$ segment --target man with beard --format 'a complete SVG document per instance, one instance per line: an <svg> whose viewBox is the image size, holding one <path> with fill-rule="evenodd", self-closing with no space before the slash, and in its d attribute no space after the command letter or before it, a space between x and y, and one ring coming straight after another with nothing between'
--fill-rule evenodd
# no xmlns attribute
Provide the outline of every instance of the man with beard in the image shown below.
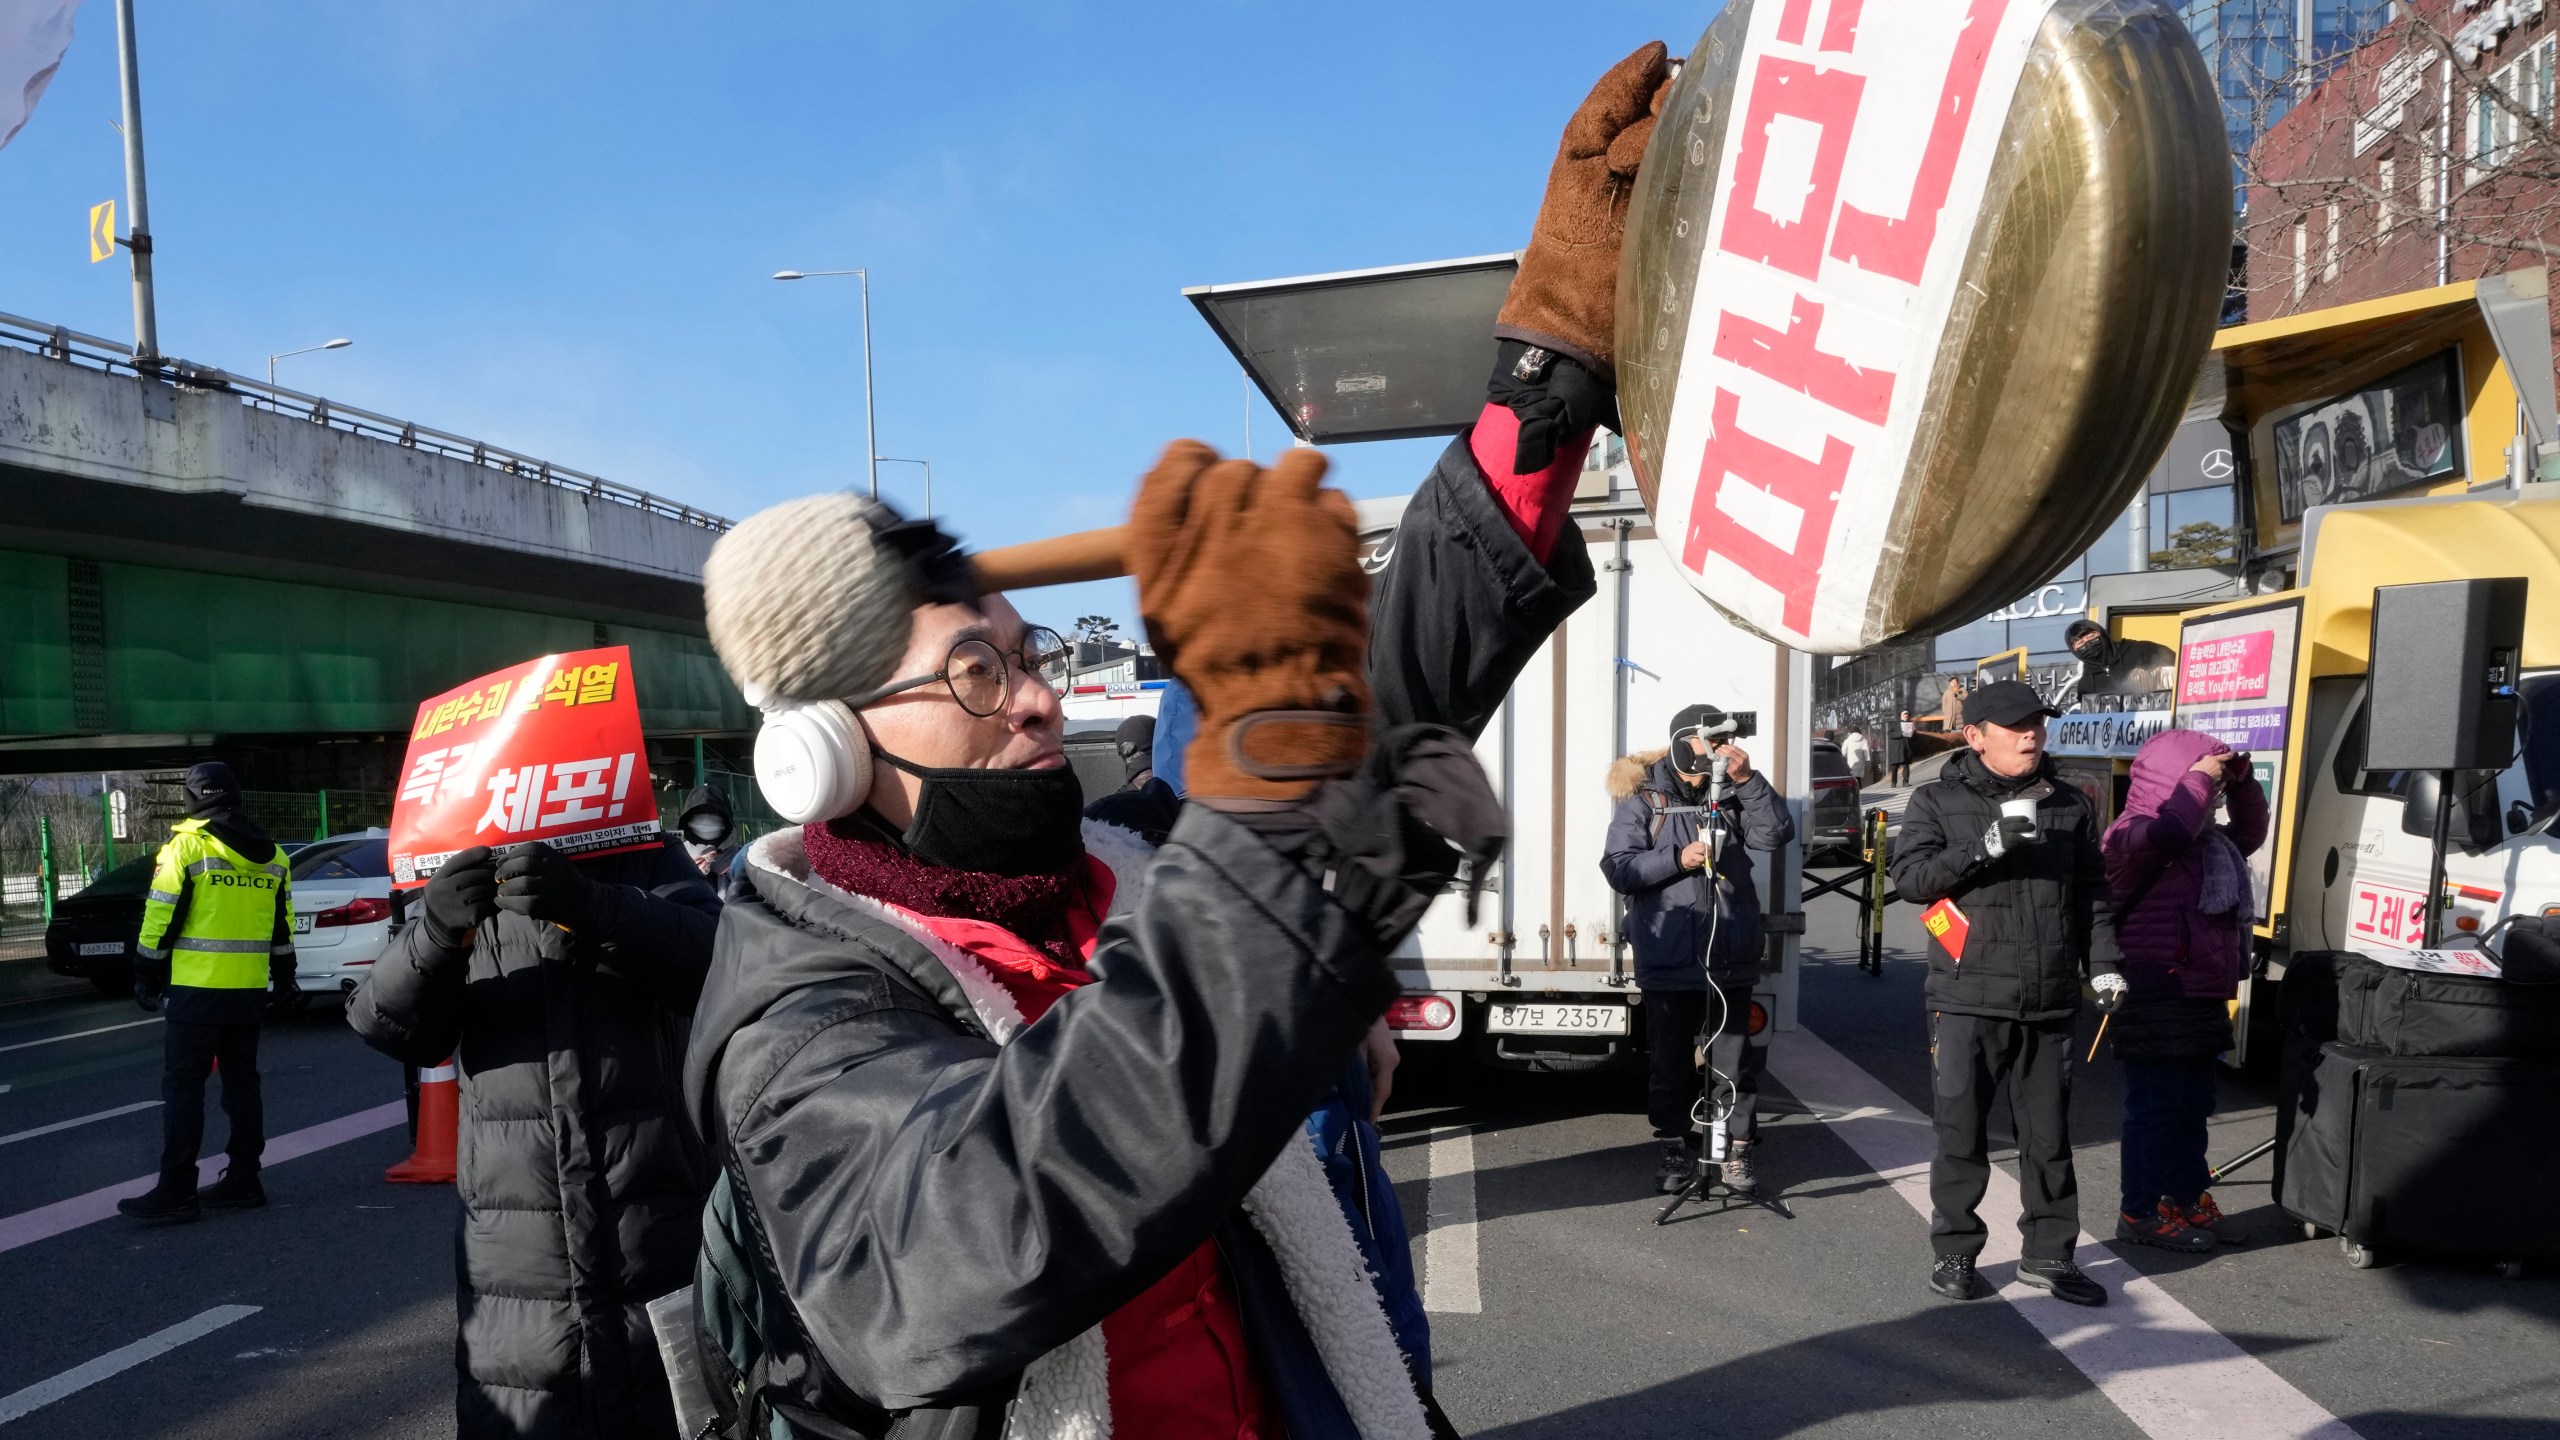
<svg viewBox="0 0 2560 1440"><path fill-rule="evenodd" d="M190 768L182 785L191 818L180 823L158 854L137 946L136 999L147 1010L164 1010L164 1142L157 1183L150 1191L118 1201L119 1212L152 1225L197 1220L201 1206L250 1209L266 1203L260 1173L264 1134L261 1080L257 1067L260 1024L271 995L290 993L296 982L288 862L275 843L246 813L240 785L229 765L213 760ZM199 1191L197 1162L204 1129L204 1090L218 1060L229 1132L223 1177Z"/></svg>
<svg viewBox="0 0 2560 1440"><path fill-rule="evenodd" d="M688 1057L687 1096L725 1166L709 1210L700 1309L734 1434L1376 1438L1448 1434L1303 1129L1396 991L1388 955L1464 858L1476 876L1498 850L1502 815L1468 746L1547 633L1593 591L1590 560L1564 519L1592 427L1611 414L1615 270L1625 207L1668 59L1654 43L1612 69L1569 125L1530 248L1498 326L1494 400L1414 497L1372 609L1350 502L1320 487L1322 456L1293 450L1269 471L1177 441L1142 483L1126 542L1152 643L1197 704L1179 815L1163 849L1081 817L1046 670L1058 641L973 584L961 556L847 493L792 501L724 535L706 570L706 615L725 664L840 777L832 815L749 847L750 897L730 908ZM832 603L845 554L893 535L920 596L885 688L776 659L840 654L876 633Z"/></svg>
<svg viewBox="0 0 2560 1440"><path fill-rule="evenodd" d="M1966 700L1963 733L1969 747L1911 794L1890 859L1891 879L1903 899L1919 906L1949 903L1944 933L1933 932L1926 983L1938 1152L1932 1164L1932 1291L1955 1301L1977 1298L1976 1260L1988 1241L1987 1228L1976 1212L1990 1180L1988 1122L1995 1090L2006 1081L2015 1122L2022 1208L2019 1280L2075 1305L2103 1306L2108 1293L2072 1262L2080 1229L2073 1155L2068 1131L2074 1022L2086 978L2107 1010L2123 999L2114 914L2094 811L2078 787L2059 781L2043 746L2050 707L2022 681L1987 683Z"/></svg>
<svg viewBox="0 0 2560 1440"><path fill-rule="evenodd" d="M1702 1135L1692 1113L1701 1097L1699 1050L1718 1080L1711 1101L1727 1119L1729 1144L1720 1179L1737 1194L1755 1194L1756 1096L1766 1048L1749 1043L1750 992L1761 971L1761 908L1748 849L1776 850L1794 839L1794 825L1774 787L1751 768L1748 753L1715 737L1726 719L1714 706L1690 705L1673 717L1669 750L1625 757L1612 765L1608 788L1617 801L1600 864L1611 887L1628 898L1624 927L1633 952L1651 1059L1647 1109L1661 1153L1654 1181L1661 1193L1676 1193L1689 1183ZM1697 808L1719 801L1729 824L1712 846ZM1721 795L1711 794L1711 772L1722 770Z"/></svg>

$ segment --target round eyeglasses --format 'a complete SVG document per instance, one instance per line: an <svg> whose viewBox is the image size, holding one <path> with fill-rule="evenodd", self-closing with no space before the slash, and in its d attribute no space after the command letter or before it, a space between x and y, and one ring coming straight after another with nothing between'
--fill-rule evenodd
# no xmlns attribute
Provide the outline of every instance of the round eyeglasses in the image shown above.
<svg viewBox="0 0 2560 1440"><path fill-rule="evenodd" d="M1009 707L1017 675L1036 677L1055 692L1063 692L1068 680L1071 652L1064 638L1044 627L1029 627L1014 650L1001 650L987 638L964 638L952 646L940 671L898 680L845 701L855 711L889 697L940 682L947 687L954 701L970 716L989 719L1004 714Z"/></svg>

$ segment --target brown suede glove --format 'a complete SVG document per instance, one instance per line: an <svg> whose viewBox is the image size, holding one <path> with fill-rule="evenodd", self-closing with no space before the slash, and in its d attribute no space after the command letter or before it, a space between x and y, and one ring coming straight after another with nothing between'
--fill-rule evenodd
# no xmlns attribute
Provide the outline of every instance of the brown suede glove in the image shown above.
<svg viewBox="0 0 2560 1440"><path fill-rule="evenodd" d="M1173 442L1142 482L1129 522L1127 549L1148 633L1159 656L1192 691L1199 711L1198 730L1185 755L1189 796L1232 809L1303 802L1320 779L1354 772L1368 748L1370 693L1366 677L1368 580L1356 560L1357 526L1350 499L1320 485L1328 463L1313 450L1291 450L1268 471L1246 460L1224 460L1197 440Z"/></svg>
<svg viewBox="0 0 2560 1440"><path fill-rule="evenodd" d="M1634 179L1670 81L1667 48L1658 41L1646 44L1611 68L1599 81L1565 127L1533 235L1495 326L1496 337L1522 341L1569 356L1614 382L1615 285Z"/></svg>

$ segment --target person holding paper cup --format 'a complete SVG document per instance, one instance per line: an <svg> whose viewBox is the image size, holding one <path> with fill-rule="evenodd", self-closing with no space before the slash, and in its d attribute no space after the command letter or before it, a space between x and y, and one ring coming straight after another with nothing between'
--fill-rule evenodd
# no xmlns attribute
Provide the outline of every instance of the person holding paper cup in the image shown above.
<svg viewBox="0 0 2560 1440"><path fill-rule="evenodd" d="M1889 865L1900 896L1921 905L1931 940L1927 983L1938 1151L1930 1175L1933 1204L1931 1289L1951 1300L1982 1295L1974 1267L1989 1235L1976 1210L1989 1184L1988 1120L1995 1087L2008 1082L2018 1138L2023 1242L2019 1279L2076 1305L2103 1305L2108 1295L2071 1260L2081 1230L2068 1124L2073 1033L2084 977L2096 989L2101 1010L2112 1010L2125 992L2095 812L2077 787L2059 782L2044 749L2046 722L2055 713L2035 690L2019 681L1985 684L1965 700L1963 733L1969 747L1911 795Z"/></svg>

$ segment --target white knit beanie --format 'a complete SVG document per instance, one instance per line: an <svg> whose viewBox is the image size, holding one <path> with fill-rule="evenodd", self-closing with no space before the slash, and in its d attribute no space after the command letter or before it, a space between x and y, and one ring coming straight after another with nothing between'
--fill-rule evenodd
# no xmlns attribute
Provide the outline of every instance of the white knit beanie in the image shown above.
<svg viewBox="0 0 2560 1440"><path fill-rule="evenodd" d="M704 567L704 600L709 636L728 674L762 704L812 701L850 696L885 684L910 642L913 573L902 557L879 544L880 525L897 519L893 512L848 491L834 491L773 505L739 523L716 542Z"/></svg>

